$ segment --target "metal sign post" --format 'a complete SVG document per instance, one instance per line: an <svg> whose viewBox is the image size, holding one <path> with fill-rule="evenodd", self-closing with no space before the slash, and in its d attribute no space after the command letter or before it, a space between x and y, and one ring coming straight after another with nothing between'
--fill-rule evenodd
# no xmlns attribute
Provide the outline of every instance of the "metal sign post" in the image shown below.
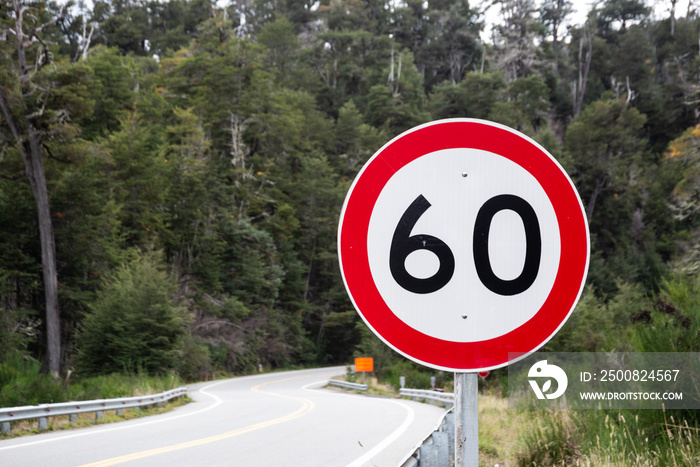
<svg viewBox="0 0 700 467"><path fill-rule="evenodd" d="M476 373L455 373L454 397L455 405L455 467L478 467L479 454L478 437L478 379Z"/></svg>

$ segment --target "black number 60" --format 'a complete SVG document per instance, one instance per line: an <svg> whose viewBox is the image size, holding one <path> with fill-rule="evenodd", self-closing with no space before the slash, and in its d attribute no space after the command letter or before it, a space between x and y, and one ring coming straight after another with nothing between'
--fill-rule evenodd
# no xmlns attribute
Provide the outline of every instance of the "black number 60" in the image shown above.
<svg viewBox="0 0 700 467"><path fill-rule="evenodd" d="M516 195L505 194L491 198L482 206L477 214L474 230L473 243L473 251L475 267L479 278L486 288L497 294L507 296L519 294L528 289L536 280L539 270L541 258L541 232L536 213L529 203ZM434 292L445 286L453 277L455 266L455 258L449 247L441 240L431 235L421 234L410 236L411 232L418 219L432 206L423 195L419 195L404 212L395 230L390 247L389 262L391 274L398 284L408 291L419 294L426 294ZM526 240L526 250L524 266L519 276L511 280L500 279L494 272L490 261L488 244L491 224L495 215L502 210L511 210L519 215L524 225ZM410 254L423 248L436 255L439 261L438 271L429 278L418 278L413 276L406 270L405 261Z"/></svg>

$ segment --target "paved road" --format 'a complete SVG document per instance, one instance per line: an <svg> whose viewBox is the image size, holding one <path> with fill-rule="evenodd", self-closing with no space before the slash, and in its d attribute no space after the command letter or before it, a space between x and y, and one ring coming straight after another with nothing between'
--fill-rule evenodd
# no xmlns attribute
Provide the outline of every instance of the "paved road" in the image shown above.
<svg viewBox="0 0 700 467"><path fill-rule="evenodd" d="M321 388L329 377L344 373L344 367L256 375L189 386L189 393L194 402L166 414L112 424L0 441L0 466L107 466L125 464L129 466L344 466L359 467L366 466L393 467L435 427L444 410L433 406L407 401L347 394L334 390Z"/></svg>

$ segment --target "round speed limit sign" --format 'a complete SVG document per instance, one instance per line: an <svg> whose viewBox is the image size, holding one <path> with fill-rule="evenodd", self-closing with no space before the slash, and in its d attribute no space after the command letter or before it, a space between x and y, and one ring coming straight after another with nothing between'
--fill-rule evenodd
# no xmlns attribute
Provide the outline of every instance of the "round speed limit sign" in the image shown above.
<svg viewBox="0 0 700 467"><path fill-rule="evenodd" d="M582 291L589 263L589 237L584 207L571 181L558 162L534 141L510 128L487 121L467 119L452 119L432 122L407 131L386 144L365 164L350 188L341 213L338 238L341 273L354 306L374 333L398 352L423 365L451 371L481 371L502 367L516 360L508 355L516 352L519 359L538 349L558 331L573 310Z"/></svg>

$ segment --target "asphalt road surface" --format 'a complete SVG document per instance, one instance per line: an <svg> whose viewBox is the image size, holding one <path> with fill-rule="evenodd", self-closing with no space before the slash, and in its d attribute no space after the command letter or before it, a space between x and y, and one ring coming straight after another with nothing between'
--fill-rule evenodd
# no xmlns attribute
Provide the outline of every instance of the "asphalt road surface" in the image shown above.
<svg viewBox="0 0 700 467"><path fill-rule="evenodd" d="M343 367L255 375L189 386L189 395L194 401L169 413L122 422L66 431L60 431L0 441L0 467L29 466L108 466L124 464L130 466L352 466L395 467L436 425L445 410L430 405L409 401L349 394L336 390L322 388L330 377L346 372Z"/></svg>

